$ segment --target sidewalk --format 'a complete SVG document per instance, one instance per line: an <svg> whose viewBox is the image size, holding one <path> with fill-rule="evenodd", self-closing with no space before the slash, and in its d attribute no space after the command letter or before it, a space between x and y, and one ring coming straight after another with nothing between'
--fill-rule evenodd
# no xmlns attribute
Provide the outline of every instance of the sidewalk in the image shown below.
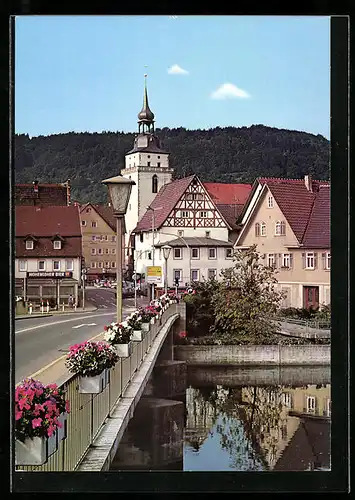
<svg viewBox="0 0 355 500"><path fill-rule="evenodd" d="M48 313L44 312L46 313L36 312L31 314L15 315L15 320L27 319L36 318L49 317L55 315L63 315L79 313L86 313L95 311L98 309L97 307L92 305L93 304L88 304L84 309L81 307L76 308L76 310L67 308L65 308L64 312L61 310L57 311L55 310Z"/></svg>

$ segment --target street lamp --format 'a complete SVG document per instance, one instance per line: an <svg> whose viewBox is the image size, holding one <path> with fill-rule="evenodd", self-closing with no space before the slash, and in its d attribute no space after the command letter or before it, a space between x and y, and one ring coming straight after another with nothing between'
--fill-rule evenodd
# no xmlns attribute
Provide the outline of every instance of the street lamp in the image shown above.
<svg viewBox="0 0 355 500"><path fill-rule="evenodd" d="M116 279L117 283L116 293L117 299L117 322L122 322L122 235L123 231L122 226L122 221L127 210L128 203L130 196L132 187L136 183L130 179L127 179L120 175L102 181L108 188L110 198L117 224L117 263L116 267L117 277Z"/></svg>
<svg viewBox="0 0 355 500"><path fill-rule="evenodd" d="M163 251L163 255L165 260L165 273L164 271L165 277L165 294L167 294L168 287L167 272L167 263L171 250L172 247L168 245L164 245L161 247Z"/></svg>

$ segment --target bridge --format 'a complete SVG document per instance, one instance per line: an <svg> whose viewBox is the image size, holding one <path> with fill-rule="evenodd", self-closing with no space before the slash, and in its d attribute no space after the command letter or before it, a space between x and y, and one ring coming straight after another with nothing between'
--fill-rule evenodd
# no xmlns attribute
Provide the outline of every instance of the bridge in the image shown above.
<svg viewBox="0 0 355 500"><path fill-rule="evenodd" d="M121 359L109 372L109 382L101 394L79 394L79 376L70 374L65 368L65 360L62 359L50 366L41 376L41 381L45 383L55 382L64 389L70 402L70 411L66 423L66 438L59 442L57 451L49 457L47 462L41 466L16 466L17 471L105 471L109 470L125 430L142 396L163 397L172 398L176 395L182 395L186 388L186 364L182 361L174 361L174 350L173 341L175 333L186 329L186 307L184 303L171 304L159 320L154 324L141 342L134 342L131 357ZM96 338L103 339L104 332Z"/></svg>

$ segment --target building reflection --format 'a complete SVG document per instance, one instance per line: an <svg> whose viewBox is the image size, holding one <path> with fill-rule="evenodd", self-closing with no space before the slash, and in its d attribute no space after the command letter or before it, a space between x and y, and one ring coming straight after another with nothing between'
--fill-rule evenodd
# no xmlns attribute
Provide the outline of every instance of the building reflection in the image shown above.
<svg viewBox="0 0 355 500"><path fill-rule="evenodd" d="M187 417L185 431L185 444L197 452L207 438L217 432L220 436L221 447L228 450L237 469L244 470L246 460L250 461L248 467L253 468L258 461L264 470L313 470L330 468L330 420L331 412L330 383L298 387L290 386L254 386L235 388L216 387L207 389L188 387L186 395ZM244 433L244 445L241 447L241 437L240 424L242 424ZM254 453L248 452L250 445Z"/></svg>

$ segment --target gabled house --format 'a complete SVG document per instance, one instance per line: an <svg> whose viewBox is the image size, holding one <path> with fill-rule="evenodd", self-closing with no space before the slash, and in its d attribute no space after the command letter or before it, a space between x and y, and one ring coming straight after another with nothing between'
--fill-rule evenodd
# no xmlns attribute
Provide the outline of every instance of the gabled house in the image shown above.
<svg viewBox="0 0 355 500"><path fill-rule="evenodd" d="M167 284L172 287L177 279L181 287L192 281L201 281L210 277L219 277L221 270L231 265L232 249L233 243L230 236L237 228L233 214L219 208L223 203L216 204L214 200L221 201L221 195L217 198L210 186L202 183L195 174L166 184L161 188L147 210L134 229L136 269L138 273L145 273L146 266L159 265L164 269L164 259L161 247L166 244L172 247L167 264ZM224 184L219 184L222 193Z"/></svg>
<svg viewBox="0 0 355 500"><path fill-rule="evenodd" d="M28 301L39 302L43 299L55 299L57 304L67 303L69 296L72 295L78 304L78 288L81 270L81 257L82 253L80 220L78 208L73 206L15 206L15 293Z"/></svg>
<svg viewBox="0 0 355 500"><path fill-rule="evenodd" d="M15 205L38 206L68 206L71 204L70 197L70 180L68 180L64 183L55 184L41 183L35 181L31 184L15 184L14 197Z"/></svg>
<svg viewBox="0 0 355 500"><path fill-rule="evenodd" d="M80 207L80 219L82 234L82 251L85 262L85 267L88 269L87 276L88 281L99 279L115 279L117 267L117 234L116 219L112 207L98 204L86 203ZM124 248L124 231L123 229L122 248Z"/></svg>
<svg viewBox="0 0 355 500"><path fill-rule="evenodd" d="M330 262L331 258L330 247L330 182L314 180L308 175L303 179L258 178L255 182L239 218L238 223L243 227L235 243L235 248L243 249L255 244L264 264L275 268L278 272L277 277L280 287L285 293L284 307L318 308L321 304L330 304Z"/></svg>

